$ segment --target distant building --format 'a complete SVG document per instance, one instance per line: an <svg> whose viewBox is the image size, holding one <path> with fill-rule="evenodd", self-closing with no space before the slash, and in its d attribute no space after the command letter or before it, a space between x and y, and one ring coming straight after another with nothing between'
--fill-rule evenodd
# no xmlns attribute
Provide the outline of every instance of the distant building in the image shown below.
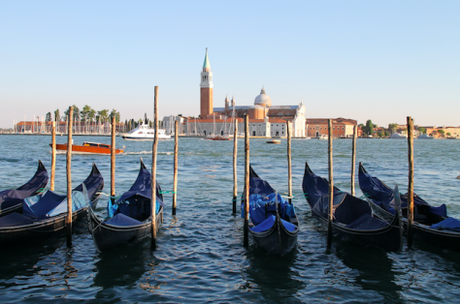
<svg viewBox="0 0 460 304"><path fill-rule="evenodd" d="M338 118L332 120L332 126L333 130L332 131L333 137L338 138L342 137L347 138L353 136L353 128L357 125L357 121L352 119ZM308 137L319 137L322 135L328 135L328 119L324 118L306 118L306 131Z"/></svg>

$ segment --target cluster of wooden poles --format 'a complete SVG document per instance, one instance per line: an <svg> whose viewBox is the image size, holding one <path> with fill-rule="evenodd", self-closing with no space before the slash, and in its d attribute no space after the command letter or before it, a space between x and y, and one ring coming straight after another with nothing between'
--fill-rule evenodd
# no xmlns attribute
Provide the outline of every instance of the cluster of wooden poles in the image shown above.
<svg viewBox="0 0 460 304"><path fill-rule="evenodd" d="M154 127L155 131L152 150L152 170L151 177L152 199L151 210L152 218L151 227L152 249L156 249L156 234L157 230L156 223L156 173L159 123L158 116L158 86L154 86ZM414 132L414 123L412 117L407 117L409 170L408 209L408 227L407 231L408 247L412 247L412 230L414 215L414 202L413 198L414 188L413 136ZM72 203L71 168L72 142L72 119L68 119L68 138L66 160L67 190L67 205L68 211L66 220L67 246L72 246ZM245 128L245 173L244 177L245 191L243 195L245 204L244 209L244 246L247 247L249 243L248 237L249 225L249 172L250 168L249 121L247 114L244 118ZM333 191L334 187L333 176L333 149L332 120L328 120L328 164L329 186L329 209L327 242L328 250L331 246L332 241L333 201ZM178 155L178 120L175 124L174 165L172 208L172 215L176 215L177 195ZM234 126L233 169L233 214L237 214L237 143L238 125L235 119ZM290 204L292 199L291 141L291 122L286 122L287 138L288 185L288 199ZM115 197L115 120L112 116L111 147L111 200ZM53 121L52 136L52 152L51 173L50 190L54 192L56 159L56 125ZM355 168L357 129L355 125L353 134L352 149L351 182L351 195L355 196ZM69 117L73 117L73 107L69 107Z"/></svg>
<svg viewBox="0 0 460 304"><path fill-rule="evenodd" d="M407 231L408 247L412 248L413 236L414 204L414 173L413 148L414 122L412 118L407 116L408 143L409 175L408 190L408 216ZM333 167L333 147L332 120L328 119L328 165L329 187L329 210L327 236L327 247L329 251L332 243L333 202L334 194ZM248 116L245 115L245 187L245 191L243 195L244 201L244 246L247 247L249 243L249 229L248 225L249 221L249 160L250 156L249 149L249 127ZM287 137L287 151L288 173L288 199L290 204L292 197L292 182L291 159L291 125L289 121L286 123ZM237 210L237 174L236 170L237 162L237 124L235 120L234 150L233 151L233 176L234 180L233 187L233 213L236 214ZM355 178L356 156L357 126L354 126L353 132L352 149L351 180L351 195L355 196ZM397 190L395 194L395 199L399 199L399 193Z"/></svg>

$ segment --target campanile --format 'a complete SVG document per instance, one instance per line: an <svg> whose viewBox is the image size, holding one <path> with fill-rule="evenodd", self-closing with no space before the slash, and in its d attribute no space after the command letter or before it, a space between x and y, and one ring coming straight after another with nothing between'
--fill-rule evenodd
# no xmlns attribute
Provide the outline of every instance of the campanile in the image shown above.
<svg viewBox="0 0 460 304"><path fill-rule="evenodd" d="M213 114L213 91L212 74L210 65L207 52L207 47L203 66L201 74L201 78L200 89L201 90L200 99L201 104L200 109L200 114L202 119L206 119L208 115Z"/></svg>

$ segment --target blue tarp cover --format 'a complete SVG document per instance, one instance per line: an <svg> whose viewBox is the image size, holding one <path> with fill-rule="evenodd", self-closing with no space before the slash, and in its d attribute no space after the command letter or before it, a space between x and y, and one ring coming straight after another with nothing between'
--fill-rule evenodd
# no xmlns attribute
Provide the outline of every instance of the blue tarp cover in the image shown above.
<svg viewBox="0 0 460 304"><path fill-rule="evenodd" d="M30 218L20 214L16 212L11 213L4 216L0 217L0 227L8 227L24 225L32 223L34 220Z"/></svg>
<svg viewBox="0 0 460 304"><path fill-rule="evenodd" d="M0 210L5 209L18 204L22 203L24 198L29 197L37 193L40 189L45 188L48 181L48 173L46 169L43 165L41 161L39 161L38 169L35 174L27 183L16 189L11 189L5 190L0 192Z"/></svg>
<svg viewBox="0 0 460 304"><path fill-rule="evenodd" d="M250 172L249 211L249 216L251 221L256 227L252 228L253 231L258 232L265 231L271 228L276 221L272 219L272 215L276 217L276 201L278 204L278 213L282 221L286 223L284 225L288 231L293 231L298 228L294 225L288 222L290 218L295 218L296 216L294 206L290 204L270 186L268 182L258 177L251 167ZM241 215L244 219L244 202L241 203Z"/></svg>
<svg viewBox="0 0 460 304"><path fill-rule="evenodd" d="M251 228L250 229L255 232L262 232L271 229L273 225L274 225L276 220L276 216L272 215L271 215L267 217L268 218L255 227ZM281 221L283 225L288 231L292 232L296 230L297 228L295 225L282 219L281 220Z"/></svg>
<svg viewBox="0 0 460 304"><path fill-rule="evenodd" d="M448 218L436 224L432 224L431 228L439 230L445 230L443 229L450 230L460 232L460 221L454 218L450 217L448 217Z"/></svg>
<svg viewBox="0 0 460 304"><path fill-rule="evenodd" d="M142 224L142 222L125 215L121 213L119 213L107 221L105 222L108 224L114 225L117 226L133 226L137 225Z"/></svg>
<svg viewBox="0 0 460 304"><path fill-rule="evenodd" d="M67 212L67 195L60 195L48 190L44 193L25 199L23 205L23 215L31 218L38 219L43 219L52 217ZM81 192L77 191L72 191L72 211L78 210L86 206L89 202L89 198Z"/></svg>
<svg viewBox="0 0 460 304"><path fill-rule="evenodd" d="M141 168L135 182L128 191L124 193L113 204L110 199L107 206L108 217L111 218L120 213L124 214L126 216L134 218L147 217L151 215L151 198L152 194L151 187L151 175L142 162L141 164ZM157 181L156 188L156 213L157 215L160 209L160 205L164 207L163 198L159 184Z"/></svg>

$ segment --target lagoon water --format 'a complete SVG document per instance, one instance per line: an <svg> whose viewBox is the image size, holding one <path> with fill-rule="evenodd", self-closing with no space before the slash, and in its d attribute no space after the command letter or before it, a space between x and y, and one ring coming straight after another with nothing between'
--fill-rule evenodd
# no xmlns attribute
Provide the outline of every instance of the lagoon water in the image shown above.
<svg viewBox="0 0 460 304"><path fill-rule="evenodd" d="M457 302L460 295L460 253L443 250L418 242L410 250L405 243L402 253L387 253L334 241L331 252L326 253L326 231L317 219L313 218L301 190L305 160L316 174L327 177L327 141L313 140L292 140L293 199L301 226L297 248L285 258L270 256L253 247L243 248L243 220L232 214L232 158L233 142L217 142L194 138L181 138L179 145L178 207L176 216L171 215L171 194L165 194L166 207L163 225L158 234L157 251L151 252L149 241L102 254L97 253L89 233L83 226L73 236L73 245L69 249L64 238L21 248L0 248L0 303L71 303L75 302L98 303L146 303L157 302L180 303L295 303L328 302L351 303ZM415 192L433 205L445 203L451 216L460 217L460 180L455 178L460 175L460 140L415 140ZM48 136L0 136L0 190L17 187L26 182L35 172L39 158L50 171L51 159ZM407 190L407 142L403 140L358 139L356 160L363 162L368 172L380 178L392 187L398 183L401 193ZM269 145L262 139L251 139L251 163L256 172L282 194L287 192L287 164L285 139L280 145ZM126 152L116 158L116 195L128 190L138 173L140 156L151 169L152 141L136 142L117 139L117 147L126 145ZM105 195L110 192L110 156L74 155L72 159L72 179L74 187L89 174L93 161L97 164L106 181ZM334 140L334 184L342 190L350 190L351 140ZM164 191L172 191L174 140L159 142L157 178ZM56 191L66 193L65 154L57 156ZM243 188L244 141L239 139L238 187L240 195ZM74 136L75 144L85 141L111 142L109 137ZM107 198L99 200L98 209L103 214ZM58 142L65 142L67 137L57 137ZM357 196L361 196L356 178Z"/></svg>

